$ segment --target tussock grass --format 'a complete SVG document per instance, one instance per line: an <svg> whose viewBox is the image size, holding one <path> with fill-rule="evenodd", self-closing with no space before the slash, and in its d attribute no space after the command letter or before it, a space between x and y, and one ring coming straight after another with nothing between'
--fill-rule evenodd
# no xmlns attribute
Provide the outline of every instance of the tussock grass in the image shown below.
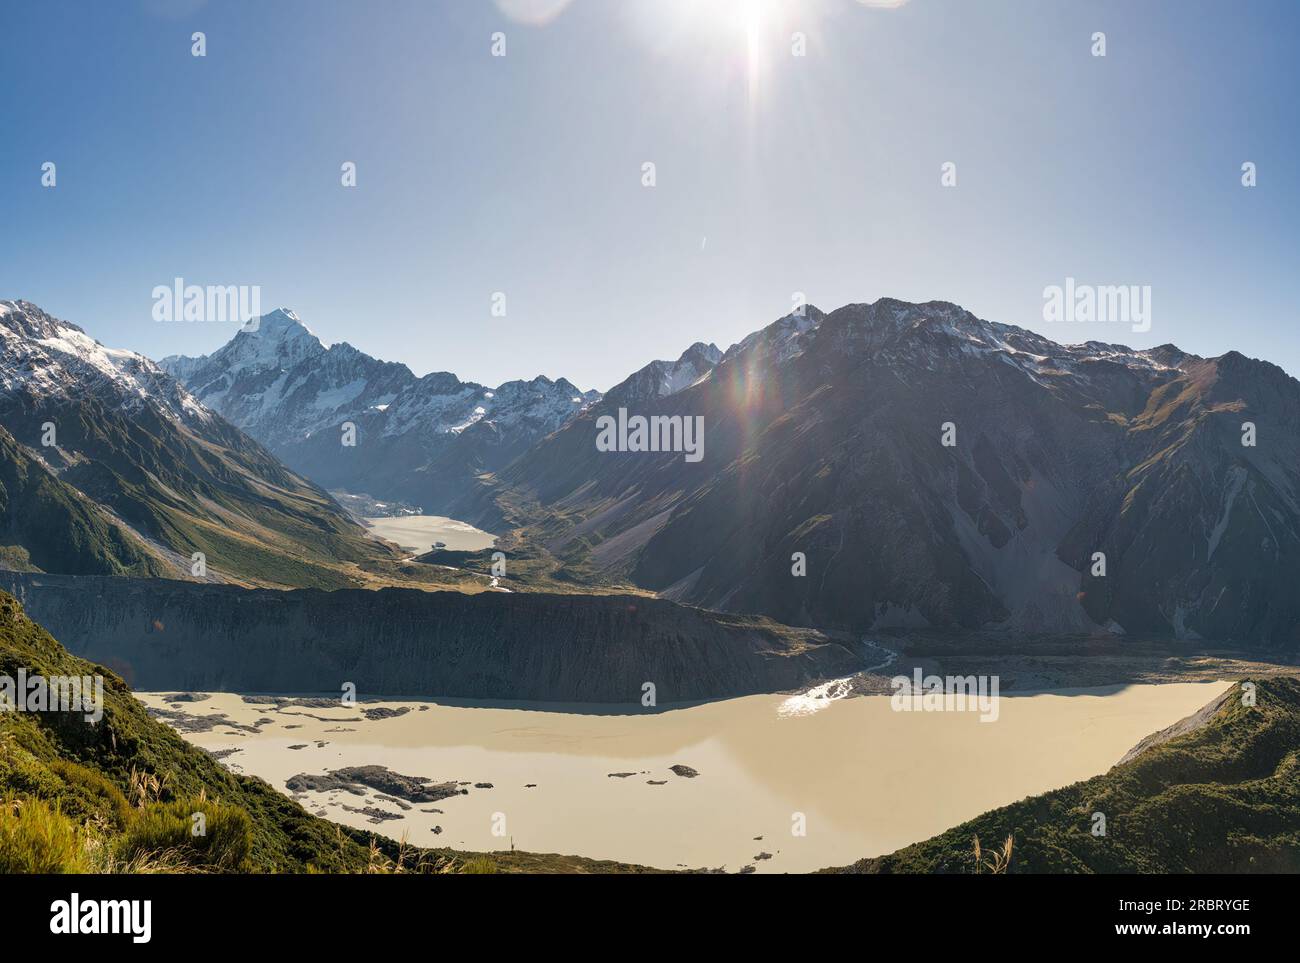
<svg viewBox="0 0 1300 963"><path fill-rule="evenodd" d="M0 803L0 874L62 874L91 872L91 866L87 857L85 833L76 823L61 812L57 804L52 805L41 799L11 797Z"/></svg>
<svg viewBox="0 0 1300 963"><path fill-rule="evenodd" d="M248 814L238 807L198 798L186 798L163 803L149 803L136 812L116 848L115 857L127 864L142 859L164 859L181 866L208 872L232 872L247 871L251 868L252 824Z"/></svg>
<svg viewBox="0 0 1300 963"><path fill-rule="evenodd" d="M1000 849L993 850L991 856L986 859L977 833L973 838L973 851L974 873L979 874L993 874L998 875L1007 873L1011 863L1015 838L1009 834Z"/></svg>

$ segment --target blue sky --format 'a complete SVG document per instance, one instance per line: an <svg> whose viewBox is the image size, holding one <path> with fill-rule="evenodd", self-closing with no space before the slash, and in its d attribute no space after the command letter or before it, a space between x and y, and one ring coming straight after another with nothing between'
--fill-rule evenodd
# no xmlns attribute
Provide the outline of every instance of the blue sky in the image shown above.
<svg viewBox="0 0 1300 963"><path fill-rule="evenodd" d="M153 355L210 352L233 334L230 325L153 322L151 290L179 276L194 284L260 284L264 308L289 305L326 341L346 340L376 356L487 383L542 373L603 390L652 358L675 356L697 339L727 345L788 311L793 291L826 309L882 296L956 301L983 317L1034 328L1059 341L1110 340L1141 347L1170 342L1205 356L1236 349L1300 373L1296 302L1300 260L1300 5L1289 0L1097 2L1054 0L912 0L892 10L855 0L573 0L543 24L523 15L561 0L375 0L46 1L1 9L0 297L28 298L107 343ZM1043 322L1043 289L1069 277L1084 283L1151 285L1152 328ZM358 187L340 186L342 162L358 164ZM1242 162L1257 164L1258 187L1241 187ZM192 32L207 34L207 57L191 57ZM57 188L40 186L44 162L57 163ZM941 187L940 166L956 163L957 187ZM492 32L505 32L506 57L491 57ZM506 293L507 317L491 317L491 296ZM1091 56L1093 32L1105 31L1107 56ZM794 31L807 35L807 56L790 55ZM656 187L641 186L643 162L656 164Z"/></svg>

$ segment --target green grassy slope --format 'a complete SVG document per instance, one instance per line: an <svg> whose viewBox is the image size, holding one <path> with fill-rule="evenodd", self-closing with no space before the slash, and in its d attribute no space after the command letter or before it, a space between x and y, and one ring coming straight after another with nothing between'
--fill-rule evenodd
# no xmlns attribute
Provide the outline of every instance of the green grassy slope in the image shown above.
<svg viewBox="0 0 1300 963"><path fill-rule="evenodd" d="M56 552L46 550L41 535L11 524L0 540L10 567L31 567L62 574L126 570L188 578L191 554L203 552L209 572L223 580L270 586L334 588L365 584L368 572L398 562L402 553L373 539L321 489L287 469L256 442L216 416L176 421L149 404L127 412L88 394L72 399L19 396L0 398L0 478L34 478L43 473L40 490L59 493L93 515L102 531ZM70 508L59 505L69 524L46 526L56 542L67 543L87 527ZM41 446L43 424L58 425L58 446ZM34 558L41 551L47 556L45 565ZM105 517L121 523L106 526Z"/></svg>
<svg viewBox="0 0 1300 963"><path fill-rule="evenodd" d="M106 520L83 496L29 456L8 431L0 425L0 566L17 570L61 572L71 574L158 576L166 574L165 567L136 540L120 527Z"/></svg>
<svg viewBox="0 0 1300 963"><path fill-rule="evenodd" d="M510 853L480 855L446 850L419 850L312 816L298 804L260 780L233 774L165 725L150 718L122 680L105 669L71 655L43 629L30 620L13 597L0 592L0 674L16 678L20 667L30 675L102 675L106 710L99 724L88 724L81 713L0 711L0 872L154 871L371 872L642 872L640 867L573 857ZM204 812L208 831L202 838L190 834L192 814Z"/></svg>
<svg viewBox="0 0 1300 963"><path fill-rule="evenodd" d="M94 500L109 507L136 530L188 558L195 550L206 554L208 568L227 580L296 587L336 588L360 583L354 566L391 560L396 554L368 537L325 492L285 468L258 444L222 420L182 425L147 409L128 417L91 399L44 415L60 425L60 445L85 457L65 469L64 479Z"/></svg>
<svg viewBox="0 0 1300 963"><path fill-rule="evenodd" d="M1000 849L1009 835L1014 839L1009 873L1147 873L1300 872L1300 679L1272 678L1256 682L1256 706L1242 705L1242 682L1229 691L1198 726L1166 740L1150 738L1146 749L1095 778L993 810L933 838L882 857L870 858L830 872L873 873L988 873L992 850ZM1096 812L1106 816L1105 836L1092 835ZM973 853L976 836L984 849L979 870Z"/></svg>

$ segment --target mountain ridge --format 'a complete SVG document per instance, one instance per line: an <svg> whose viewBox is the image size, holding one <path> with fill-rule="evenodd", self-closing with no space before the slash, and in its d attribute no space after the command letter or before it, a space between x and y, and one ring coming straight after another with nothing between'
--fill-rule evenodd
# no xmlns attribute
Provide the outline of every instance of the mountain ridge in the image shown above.
<svg viewBox="0 0 1300 963"><path fill-rule="evenodd" d="M10 479L30 478L42 493L46 527L95 533L82 543L84 560L65 553L45 556L67 572L132 570L137 574L163 574L265 584L347 585L359 582L358 567L395 564L401 554L370 537L322 489L284 467L268 450L203 405L175 379L141 354L102 346L77 325L55 318L27 301L0 301L0 422L14 442L3 449ZM2 526L20 540L5 549L12 555L40 553L10 507ZM98 520L75 522L78 511ZM101 559L87 569L87 558Z"/></svg>
<svg viewBox="0 0 1300 963"><path fill-rule="evenodd" d="M367 696L417 696L624 704L641 712L645 680L653 680L659 705L789 690L853 673L864 666L862 648L842 637L775 623L763 617L714 613L659 599L611 595L431 592L405 588L277 591L163 580L0 572L0 584L76 655L110 664L132 684L150 690L174 688L242 692L332 691L346 678Z"/></svg>
<svg viewBox="0 0 1300 963"><path fill-rule="evenodd" d="M708 440L704 465L690 466L672 452L597 452L596 419L612 412L614 391L518 459L462 508L465 520L499 519L516 528L515 542L544 548L559 567L633 585L705 607L766 613L780 621L864 630L910 626L1001 627L1015 631L1118 631L1256 641L1292 650L1300 641L1300 610L1282 589L1285 578L1300 576L1299 383L1276 367L1232 352L1207 360L1167 345L1142 350L1096 341L1064 346L1024 328L985 321L949 301L914 304L884 297L875 302L787 315L731 348L708 376L666 398L646 398L639 414L703 417ZM1243 447L1245 422L1255 423L1262 443ZM796 551L807 558L806 578L791 571ZM1105 555L1105 575L1092 576L1095 552ZM949 424L955 444L942 444Z"/></svg>
<svg viewBox="0 0 1300 963"><path fill-rule="evenodd" d="M284 462L328 488L418 505L436 513L462 494L480 473L496 470L600 396L597 392L580 390L564 378L507 381L493 388L461 380L450 372L432 372L418 377L403 363L379 361L344 341L325 347L291 310L279 309L246 326L215 353L197 358L170 356L159 363L189 385L197 397L262 442ZM340 445L341 432L348 423L355 428L356 448L350 451Z"/></svg>

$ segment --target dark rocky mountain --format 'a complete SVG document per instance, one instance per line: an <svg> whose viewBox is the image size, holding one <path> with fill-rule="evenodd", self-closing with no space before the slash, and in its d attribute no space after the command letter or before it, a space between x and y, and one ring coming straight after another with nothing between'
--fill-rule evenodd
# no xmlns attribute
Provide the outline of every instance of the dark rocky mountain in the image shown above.
<svg viewBox="0 0 1300 963"><path fill-rule="evenodd" d="M698 342L689 348L674 362L655 360L638 370L610 391L606 397L610 406L638 403L669 396L691 386L711 371L724 355L715 345Z"/></svg>
<svg viewBox="0 0 1300 963"><path fill-rule="evenodd" d="M582 392L566 380L541 377L488 388L440 371L417 378L405 365L376 360L344 342L326 347L291 311L280 309L249 325L218 351L201 358L172 356L159 363L187 385L197 398L264 444L282 461L325 487L423 507L427 512L440 513L474 487L477 475L498 470L600 397L597 392ZM355 447L340 444L344 423L355 425Z"/></svg>
<svg viewBox="0 0 1300 963"><path fill-rule="evenodd" d="M861 648L808 629L793 629L760 617L717 614L647 597L437 592L403 589L280 592L165 580L49 576L0 572L0 587L17 597L31 616L60 637L74 654L107 664L139 689L187 689L247 692L338 692L345 681L355 683L360 698L401 695L632 704L640 708L644 682L654 683L659 704L791 689L863 668Z"/></svg>
<svg viewBox="0 0 1300 963"><path fill-rule="evenodd" d="M951 303L884 300L783 318L730 349L713 369L673 394L651 396L627 381L499 473L491 487L460 507L461 517L488 526L516 526L515 543L549 555L560 572L626 582L710 609L767 613L783 622L869 629L916 626L1161 634L1257 642L1293 651L1300 640L1300 597L1290 590L1300 571L1300 384L1277 367L1236 353L1202 359L1167 345L1145 351L1095 342L1066 346L1014 326L987 322ZM597 450L598 420L622 408L633 414L703 418L704 458L692 464L679 452ZM806 575L793 575L795 552L806 556ZM1104 554L1104 575L1093 576L1095 552Z"/></svg>
<svg viewBox="0 0 1300 963"><path fill-rule="evenodd" d="M180 383L143 356L102 346L80 328L23 301L0 301L0 557L7 566L71 573L191 575L193 552L205 554L208 578L258 584L335 586L357 584L357 566L392 563L400 555L367 535L324 491L287 469L262 446L196 400Z"/></svg>

